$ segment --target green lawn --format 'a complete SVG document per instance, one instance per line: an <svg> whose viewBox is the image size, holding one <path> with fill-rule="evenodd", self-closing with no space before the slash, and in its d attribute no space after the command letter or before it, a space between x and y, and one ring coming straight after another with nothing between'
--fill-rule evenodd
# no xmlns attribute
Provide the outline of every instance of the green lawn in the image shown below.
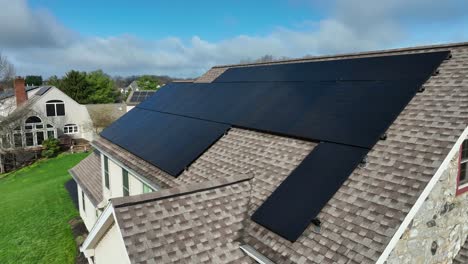
<svg viewBox="0 0 468 264"><path fill-rule="evenodd" d="M77 216L78 212L75 208L63 184L72 177L66 172L89 154L83 153L79 154L65 154L53 159L37 162L31 166L10 174L0 179L0 264L15 263L74 263L76 254L74 239L68 221Z"/></svg>

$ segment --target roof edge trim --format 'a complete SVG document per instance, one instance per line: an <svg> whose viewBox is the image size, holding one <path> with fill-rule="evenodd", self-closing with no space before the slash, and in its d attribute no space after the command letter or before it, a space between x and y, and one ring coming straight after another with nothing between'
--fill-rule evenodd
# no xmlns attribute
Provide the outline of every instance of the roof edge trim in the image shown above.
<svg viewBox="0 0 468 264"><path fill-rule="evenodd" d="M96 244L105 233L111 227L112 223L116 222L114 216L114 209L112 203L108 203L106 207L99 217L98 219L90 231L88 236L85 240L80 248L80 252L84 252L89 249L96 245Z"/></svg>
<svg viewBox="0 0 468 264"><path fill-rule="evenodd" d="M451 160L454 156L459 150L461 145L468 135L468 127L466 127L452 148L439 167L434 175L426 186L414 205L413 206L389 242L377 261L376 264L384 264L400 239L404 232L407 228L419 210L422 206L424 202L440 179L444 172L449 166Z"/></svg>
<svg viewBox="0 0 468 264"><path fill-rule="evenodd" d="M458 42L456 43L449 43L430 45L417 46L407 47L388 49L368 51L345 53L313 56L305 58L298 58L282 60L267 62L247 63L243 64L233 64L217 65L212 67L211 69L224 68L240 67L249 66L255 66L270 65L287 63L302 62L311 62L315 60L325 59L329 59L345 57L353 58L354 57L369 55L377 55L397 53L401 52L410 51L415 51L431 49L438 49L458 47L464 46L468 46L468 42Z"/></svg>
<svg viewBox="0 0 468 264"><path fill-rule="evenodd" d="M171 198L210 190L220 188L231 185L235 184L252 179L253 175L242 174L244 175L235 176L219 179L201 182L201 183L190 184L162 190L150 193L132 196L122 197L116 198L112 198L111 201L115 208L124 207L138 204L146 202L151 202Z"/></svg>
<svg viewBox="0 0 468 264"><path fill-rule="evenodd" d="M97 201L91 193L87 188L83 188L84 184L82 182L73 170L73 168L67 171L69 172L69 173L75 181L77 185L79 185L93 205L93 206L98 207L101 201Z"/></svg>
<svg viewBox="0 0 468 264"><path fill-rule="evenodd" d="M94 143L96 141L92 141L91 143L90 141L91 146L95 148L101 153L108 157L110 159L115 163L120 166L120 167L125 169L139 180L153 189L157 191L161 190L163 188L159 185L149 180L145 177L141 175L134 170L130 168L111 155L110 155L100 147L98 146ZM109 142L113 144L115 143Z"/></svg>

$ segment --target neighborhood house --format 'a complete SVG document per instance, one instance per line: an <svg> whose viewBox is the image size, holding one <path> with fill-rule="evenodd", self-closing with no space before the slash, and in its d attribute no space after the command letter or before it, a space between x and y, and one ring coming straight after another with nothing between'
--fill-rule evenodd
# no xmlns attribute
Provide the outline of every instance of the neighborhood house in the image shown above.
<svg viewBox="0 0 468 264"><path fill-rule="evenodd" d="M57 88L52 86L29 87L26 89L24 79L20 77L15 79L14 92L5 94L0 99L0 116L4 118L10 117L10 122L2 128L2 136L0 142L4 149L24 147L33 147L40 146L43 140L53 137L55 138L66 135L72 138L83 138L89 140L94 139L91 119L85 106L79 104Z"/></svg>
<svg viewBox="0 0 468 264"><path fill-rule="evenodd" d="M79 209L89 234L80 248L90 263L390 263L467 263L468 209L468 43L451 44L339 55L273 62L217 66L193 82L168 84L129 111L92 141L95 151L70 171L78 186ZM43 100L50 112L63 113L56 101L64 98L49 97Z"/></svg>

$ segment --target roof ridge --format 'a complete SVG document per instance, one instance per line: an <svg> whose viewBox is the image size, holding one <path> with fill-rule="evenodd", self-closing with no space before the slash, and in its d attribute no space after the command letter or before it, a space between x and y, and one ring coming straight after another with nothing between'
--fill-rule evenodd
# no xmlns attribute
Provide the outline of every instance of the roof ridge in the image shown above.
<svg viewBox="0 0 468 264"><path fill-rule="evenodd" d="M281 60L265 62L244 63L232 64L216 65L211 68L213 69L234 67L253 66L279 64L299 62L304 62L317 60L322 59L328 59L348 57L356 57L366 55L372 55L387 54L398 53L406 51L417 51L431 49L437 49L457 47L464 46L468 46L468 41L466 42L460 42L439 44L431 45L415 46L399 48L377 50L356 52L344 53L313 56L300 58L285 59Z"/></svg>
<svg viewBox="0 0 468 264"><path fill-rule="evenodd" d="M181 196L223 187L235 184L242 182L247 181L253 178L253 175L245 174L241 174L243 175L234 176L201 182L199 183L183 185L171 188L149 193L132 196L121 197L115 198L111 198L110 200L114 208L118 208L123 207L130 206L146 202L150 202Z"/></svg>

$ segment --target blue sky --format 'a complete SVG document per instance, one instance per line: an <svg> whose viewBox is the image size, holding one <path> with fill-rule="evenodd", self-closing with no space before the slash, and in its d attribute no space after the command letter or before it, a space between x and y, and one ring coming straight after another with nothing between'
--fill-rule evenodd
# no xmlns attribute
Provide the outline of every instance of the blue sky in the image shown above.
<svg viewBox="0 0 468 264"><path fill-rule="evenodd" d="M184 1L180 0L166 1L151 1L147 0L139 1L93 1L89 0L75 1L41 0L30 1L32 8L47 8L66 26L88 36L112 36L124 34L131 34L147 39L158 39L171 36L189 39L193 36L197 35L209 41L219 41L231 37L243 34L250 35L261 35L272 31L279 27L301 27L302 22L308 20L320 20L325 14L321 11L315 10L306 4L298 1L267 1L263 0L251 1Z"/></svg>
<svg viewBox="0 0 468 264"><path fill-rule="evenodd" d="M468 3L464 0L429 1L425 0L345 0L225 1L148 1L130 1L116 0L112 1L14 0L0 0L0 51L14 63L18 74L61 75L71 69L87 71L101 69L113 75L152 74L165 74L177 77L195 77L217 64L237 63L242 60L255 59L267 54L277 57L302 57L308 55L331 54L450 42L468 41Z"/></svg>

